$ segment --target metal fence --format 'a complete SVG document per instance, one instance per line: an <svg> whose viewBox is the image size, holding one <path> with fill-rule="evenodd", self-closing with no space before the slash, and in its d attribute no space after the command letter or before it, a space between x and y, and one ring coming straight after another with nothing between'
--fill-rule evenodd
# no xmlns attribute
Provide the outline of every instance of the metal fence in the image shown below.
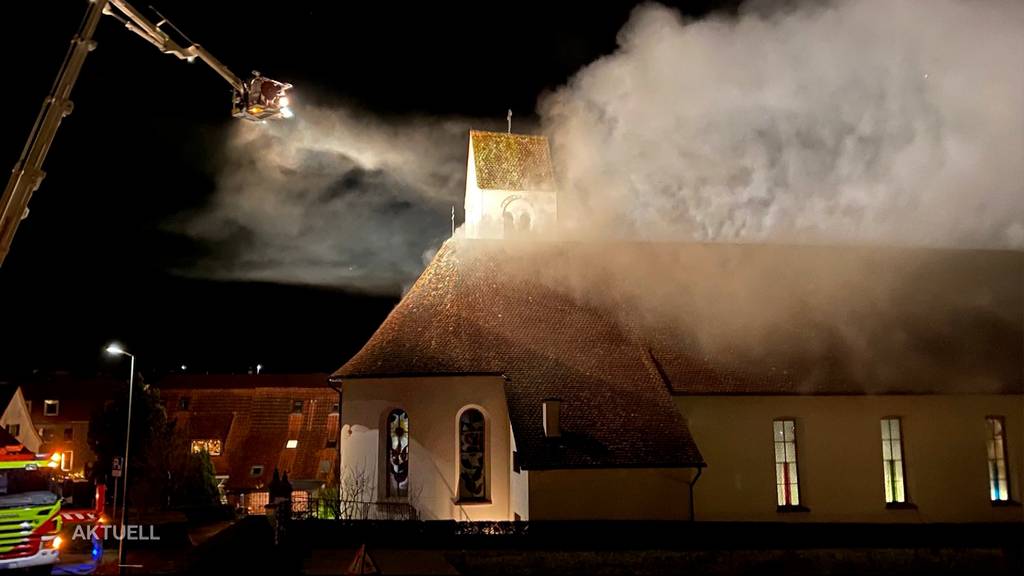
<svg viewBox="0 0 1024 576"><path fill-rule="evenodd" d="M310 498L304 501L293 501L292 506L292 518L297 519L359 520L419 520L418 511L412 506L407 503L397 502L368 502L344 500L315 498Z"/></svg>

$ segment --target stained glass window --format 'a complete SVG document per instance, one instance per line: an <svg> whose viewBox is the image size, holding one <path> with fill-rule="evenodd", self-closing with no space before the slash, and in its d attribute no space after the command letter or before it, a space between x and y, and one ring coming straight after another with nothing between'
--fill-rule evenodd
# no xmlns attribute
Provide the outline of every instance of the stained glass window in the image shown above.
<svg viewBox="0 0 1024 576"><path fill-rule="evenodd" d="M1009 500L1009 482L1007 468L1007 452L1004 417L999 416L992 416L987 418L988 431L987 452L990 481L990 498L993 502Z"/></svg>
<svg viewBox="0 0 1024 576"><path fill-rule="evenodd" d="M390 412L387 421L387 441L385 457L387 474L386 485L386 497L408 497L409 481L409 417L404 410L397 409Z"/></svg>
<svg viewBox="0 0 1024 576"><path fill-rule="evenodd" d="M885 499L886 503L906 503L901 426L900 418L881 418L881 432L884 478Z"/></svg>
<svg viewBox="0 0 1024 576"><path fill-rule="evenodd" d="M795 420L777 420L773 422L777 495L777 503L780 507L800 505L799 483L797 467Z"/></svg>
<svg viewBox="0 0 1024 576"><path fill-rule="evenodd" d="M477 409L467 409L460 415L459 424L460 467L459 488L459 501L481 501L486 499L485 442L485 420L483 414Z"/></svg>

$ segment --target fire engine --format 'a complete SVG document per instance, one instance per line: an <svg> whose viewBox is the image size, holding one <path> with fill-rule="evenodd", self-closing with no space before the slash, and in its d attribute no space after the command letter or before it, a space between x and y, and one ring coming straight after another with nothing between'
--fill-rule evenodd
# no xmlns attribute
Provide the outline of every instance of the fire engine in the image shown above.
<svg viewBox="0 0 1024 576"><path fill-rule="evenodd" d="M57 491L54 473L60 458L60 453L51 456L34 454L4 430L0 429L0 569L25 568L47 574L59 558L59 552L64 542L60 534L63 523L61 515L61 499Z"/></svg>

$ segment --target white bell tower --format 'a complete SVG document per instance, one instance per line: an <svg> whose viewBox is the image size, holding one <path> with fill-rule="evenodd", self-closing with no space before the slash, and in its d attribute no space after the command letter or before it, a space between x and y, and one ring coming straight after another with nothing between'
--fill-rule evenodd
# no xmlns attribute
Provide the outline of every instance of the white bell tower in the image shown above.
<svg viewBox="0 0 1024 576"><path fill-rule="evenodd" d="M470 130L465 205L465 237L470 238L523 238L554 234L557 221L557 193L548 140L542 136Z"/></svg>

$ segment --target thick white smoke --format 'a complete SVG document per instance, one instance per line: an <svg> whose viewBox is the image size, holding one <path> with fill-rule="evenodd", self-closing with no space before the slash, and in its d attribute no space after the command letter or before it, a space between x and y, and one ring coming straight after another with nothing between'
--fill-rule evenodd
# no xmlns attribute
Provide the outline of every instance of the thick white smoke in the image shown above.
<svg viewBox="0 0 1024 576"><path fill-rule="evenodd" d="M257 125L238 123L231 133L218 178L218 189L210 205L181 225L185 232L211 245L211 256L185 273L227 279L324 285L363 291L396 293L420 273L429 255L424 252L450 236L450 207L461 204L464 189L467 122L456 120L422 119L391 121L339 107L331 108L301 107L293 120Z"/></svg>
<svg viewBox="0 0 1024 576"><path fill-rule="evenodd" d="M579 71L564 87L540 98L541 130L550 136L560 181L559 220L564 230L584 237L749 242L888 244L1024 249L1024 1L852 1L787 3L782 10L741 8L740 14L685 21L673 10L654 4L639 6L620 33L618 50ZM260 126L238 125L228 145L213 203L184 225L186 232L211 244L211 256L188 273L235 279L307 283L395 293L419 274L431 249L448 237L451 205L462 206L468 128L481 122L416 118L387 121L347 109L304 109L294 120Z"/></svg>
<svg viewBox="0 0 1024 576"><path fill-rule="evenodd" d="M566 86L541 100L540 111L555 147L556 162L564 184L560 215L585 234L720 241L767 241L1023 248L1024 236L1024 2L982 2L945 0L880 2L865 0L804 4L778 11L742 10L738 17L717 17L687 23L672 9L652 4L638 7L619 36L619 50L581 70Z"/></svg>

